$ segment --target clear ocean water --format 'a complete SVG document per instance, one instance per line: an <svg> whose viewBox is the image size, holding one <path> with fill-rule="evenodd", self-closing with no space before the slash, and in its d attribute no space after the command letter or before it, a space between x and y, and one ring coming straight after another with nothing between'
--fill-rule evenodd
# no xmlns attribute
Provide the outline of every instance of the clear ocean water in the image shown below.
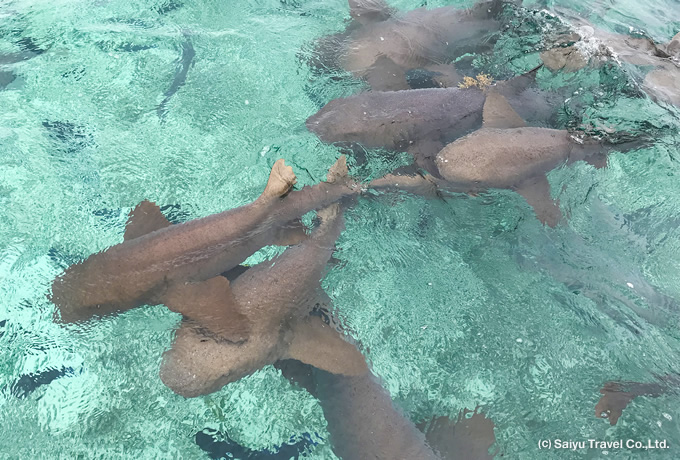
<svg viewBox="0 0 680 460"><path fill-rule="evenodd" d="M206 429L226 433L235 444L261 452L308 437L307 459L333 459L324 418L316 400L268 367L209 396L185 400L165 387L158 376L161 355L170 345L179 316L162 306L141 308L99 320L66 326L53 323L54 306L47 298L52 280L69 264L121 242L128 211L145 198L157 202L176 222L201 217L248 203L260 194L274 160L283 158L294 167L300 185L317 183L340 153L308 131L303 122L330 99L362 91L361 81L313 74L306 62L314 39L342 30L350 17L346 0L248 0L240 3L209 0L0 0L0 57L32 48L46 50L20 62L0 65L16 77L0 94L0 458L208 458L195 441L196 433ZM432 200L404 195L370 195L349 212L334 264L323 283L338 312L399 407L414 421L478 406L495 422L496 445L507 459L562 458L680 458L680 395L633 400L616 426L593 416L601 385L608 380L653 381L655 376L680 372L680 109L634 95L636 71L625 66L607 71L586 69L569 75L539 71L539 86L569 91L584 120L654 137L654 144L626 154L613 154L604 170L582 163L558 167L548 177L568 222L553 229L541 225L525 202L513 193L495 190L479 196ZM631 26L665 42L680 30L680 4L675 0L619 1L525 1L490 55L474 63L480 71L518 73L537 65L545 31L559 26L548 12L558 8L575 11L605 30L627 32ZM536 446L541 439L665 439L672 447L664 451L614 450L545 451ZM408 162L407 156L368 152L368 162L349 170L363 178L376 177ZM419 7L470 6L473 1L390 1L402 11ZM158 109L191 48L196 53L186 71L186 82ZM248 260L254 264L279 251L267 247Z"/></svg>

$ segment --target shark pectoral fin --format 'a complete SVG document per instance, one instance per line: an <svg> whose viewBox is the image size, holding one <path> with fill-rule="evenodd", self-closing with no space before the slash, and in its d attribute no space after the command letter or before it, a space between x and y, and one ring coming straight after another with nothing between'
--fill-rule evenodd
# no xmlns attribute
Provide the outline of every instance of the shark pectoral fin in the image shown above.
<svg viewBox="0 0 680 460"><path fill-rule="evenodd" d="M275 232L274 244L278 246L284 246L295 245L300 243L307 239L308 235L306 231L307 229L300 219L296 219L279 227Z"/></svg>
<svg viewBox="0 0 680 460"><path fill-rule="evenodd" d="M545 175L541 174L530 178L519 184L514 190L524 197L530 206L532 206L538 219L543 223L551 227L555 227L562 216L559 206L559 202L551 198L550 193L550 185Z"/></svg>
<svg viewBox="0 0 680 460"><path fill-rule="evenodd" d="M356 347L343 339L341 334L318 317L310 316L297 322L291 329L292 339L289 344L287 354L281 359L294 359L331 373L352 376L362 375L369 371L364 357Z"/></svg>
<svg viewBox="0 0 680 460"><path fill-rule="evenodd" d="M606 153L600 153L602 152L589 156L584 159L587 163L592 165L597 169L606 168L607 164L608 157Z"/></svg>
<svg viewBox="0 0 680 460"><path fill-rule="evenodd" d="M455 422L447 417L436 417L426 423L419 424L418 428L424 432L428 445L437 451L442 459L464 458L469 459L492 459L497 452L490 454L489 450L495 442L494 423L480 412L465 409L460 413L458 418ZM471 412L472 416L468 417Z"/></svg>
<svg viewBox="0 0 680 460"><path fill-rule="evenodd" d="M483 128L493 128L506 129L523 127L527 125L518 113L513 109L504 96L494 90L487 91L485 103L483 109Z"/></svg>
<svg viewBox="0 0 680 460"><path fill-rule="evenodd" d="M405 73L402 67L397 64L391 59L384 55L380 55L371 66L363 73L363 77L374 91L396 91L410 89Z"/></svg>
<svg viewBox="0 0 680 460"><path fill-rule="evenodd" d="M284 159L280 159L275 162L272 168L266 187L259 199L267 201L276 198L282 197L288 193L297 181L296 176L290 166L286 166Z"/></svg>
<svg viewBox="0 0 680 460"><path fill-rule="evenodd" d="M239 305L231 291L229 282L226 277L219 276L200 282L178 283L170 286L160 300L171 310L181 314L210 331L232 342L243 342L248 338L250 330L250 323L246 316L241 313Z"/></svg>
<svg viewBox="0 0 680 460"><path fill-rule="evenodd" d="M170 226L171 224L168 220L162 213L159 206L152 202L144 200L135 207L129 214L124 235L124 240L128 241L160 229Z"/></svg>

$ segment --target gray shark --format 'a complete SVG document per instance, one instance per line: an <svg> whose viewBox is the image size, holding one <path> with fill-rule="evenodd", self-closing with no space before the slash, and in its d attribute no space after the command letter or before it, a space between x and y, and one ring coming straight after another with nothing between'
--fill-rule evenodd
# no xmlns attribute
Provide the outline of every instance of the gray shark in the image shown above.
<svg viewBox="0 0 680 460"><path fill-rule="evenodd" d="M0 90L4 89L16 79L16 75L10 70L4 70L3 67L29 60L45 52L31 37L26 37L16 42L20 49L20 51L11 53L0 54Z"/></svg>
<svg viewBox="0 0 680 460"><path fill-rule="evenodd" d="M160 119L163 120L167 112L167 104L175 93L185 84L187 75L189 70L194 64L195 50L190 40L188 38L182 45L182 55L174 78L172 83L168 89L164 94L164 98L157 108L157 113Z"/></svg>
<svg viewBox="0 0 680 460"><path fill-rule="evenodd" d="M344 197L357 194L361 190L348 178L345 158L341 157L329 171L327 181L295 191L290 191L296 180L293 170L280 159L274 164L265 191L254 202L222 213L172 226L154 203L143 202L132 211L125 233L123 242L91 256L82 262L71 266L53 281L51 298L58 308L61 321L71 322L125 310L146 304L163 304L212 330L236 341L244 339L247 335L243 322L237 322L204 304L193 300L195 291L218 298L226 298L229 294L228 285L217 275L236 266L260 248L276 243L291 244L290 237L299 240L301 227L297 219L307 212L327 206ZM292 231L285 228L292 225Z"/></svg>
<svg viewBox="0 0 680 460"><path fill-rule="evenodd" d="M562 217L558 203L550 198L550 186L545 174L561 164L584 160L599 168L606 166L606 152L613 149L624 150L641 146L634 142L628 145L607 145L591 139L578 139L566 130L560 130L526 126L523 120L500 93L491 88L487 94L483 111L483 124L482 128L449 144L438 153L434 161L437 174L430 177L420 176L401 176L389 175L371 182L373 188L397 188L408 189L416 193L426 193L435 189L453 192L474 193L490 188L501 188L514 190L523 196L534 209L539 220L550 226L555 226Z"/></svg>
<svg viewBox="0 0 680 460"><path fill-rule="evenodd" d="M438 417L416 426L394 405L389 394L370 371L354 376L330 373L293 360L286 360L275 363L287 379L303 387L318 399L325 417L334 453L343 460L362 460L459 459L480 460L494 458L488 451L495 441L493 423L482 414L475 411L471 417L466 417L469 412L464 411L455 422L446 417Z"/></svg>
<svg viewBox="0 0 680 460"><path fill-rule="evenodd" d="M249 333L245 341L236 344L219 334L212 334L186 320L178 328L172 346L163 356L160 374L162 381L176 393L185 397L193 397L217 391L222 387L281 359L293 358L331 372L352 375L362 374L368 370L363 355L334 329L317 317L309 314L314 308L329 306L330 301L321 288L320 282L333 252L335 242L345 225L340 206L336 203L318 212L321 222L306 241L288 248L279 256L250 268L231 282L222 277L223 293L215 296L198 286L190 292L186 292L187 302L202 304L229 317L233 323L242 322Z"/></svg>
<svg viewBox="0 0 680 460"><path fill-rule="evenodd" d="M478 87L456 88L436 88L388 92L368 92L331 101L318 112L307 119L306 124L309 130L315 133L322 141L347 146L359 145L363 148L381 148L394 151L404 151L412 154L418 164L432 174L437 174L433 162L436 155L446 145L458 138L482 126L482 112L487 94ZM538 68L514 79L497 83L496 91L506 96L515 109L526 119L545 123L552 115L558 100L557 95L544 93L533 88Z"/></svg>
<svg viewBox="0 0 680 460"><path fill-rule="evenodd" d="M403 13L398 13L381 0L349 0L350 12L353 19L345 32L321 38L318 42L312 64L318 67L343 69L366 81L374 91L390 91L409 89L406 73L413 68L431 70L438 85L447 87L457 85L460 78L451 62L466 53L482 52L492 47L494 32L500 29L501 23L497 18L505 2L497 0L481 2L468 10L445 7L431 9L421 8Z"/></svg>

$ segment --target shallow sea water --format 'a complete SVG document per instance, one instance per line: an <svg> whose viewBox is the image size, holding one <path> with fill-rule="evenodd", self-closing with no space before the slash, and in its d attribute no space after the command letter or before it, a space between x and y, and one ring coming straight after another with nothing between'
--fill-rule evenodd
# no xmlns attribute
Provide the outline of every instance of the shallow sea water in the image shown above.
<svg viewBox="0 0 680 460"><path fill-rule="evenodd" d="M300 185L318 183L339 154L337 147L322 144L303 122L330 99L362 91L361 82L312 74L304 59L314 39L343 29L349 16L345 0L218 2L214 1L20 1L0 0L0 55L19 51L17 41L28 38L47 52L5 67L18 76L0 96L0 458L204 458L194 435L205 428L225 433L236 443L259 452L310 436L308 459L334 459L319 403L268 367L209 396L187 400L170 392L157 377L162 354L169 346L179 316L158 305L82 324L63 327L52 322L54 307L46 298L52 280L65 266L121 241L128 211L145 198L160 204L178 222L244 205L258 196L276 159L283 158L294 167ZM369 195L347 214L347 228L338 242L338 260L322 284L396 403L414 421L478 406L495 422L496 445L506 458L680 458L680 396L635 399L615 426L593 416L600 388L606 380L652 381L656 375L680 372L680 272L680 110L636 95L634 72L616 67L564 75L540 70L539 85L573 92L560 121L567 126L575 109L588 122L652 136L655 144L626 154L613 153L605 170L582 163L556 168L548 177L569 223L553 229L543 227L521 197L504 191L432 201L405 195ZM500 75L525 71L537 65L543 30L560 26L544 9L567 8L614 32L635 27L664 42L680 30L680 5L672 0L590 2L558 0L525 2L490 55L474 62L477 69ZM568 453L537 449L540 439L573 440L666 439L672 448L662 452L581 450ZM382 175L409 160L368 152L369 163L352 170L364 178ZM162 118L157 109L177 72L187 46L196 50L184 84L167 102ZM403 0L391 3L404 11L424 5L421 1ZM470 1L436 1L426 6L470 6ZM252 264L268 258L278 250L266 248L251 258Z"/></svg>

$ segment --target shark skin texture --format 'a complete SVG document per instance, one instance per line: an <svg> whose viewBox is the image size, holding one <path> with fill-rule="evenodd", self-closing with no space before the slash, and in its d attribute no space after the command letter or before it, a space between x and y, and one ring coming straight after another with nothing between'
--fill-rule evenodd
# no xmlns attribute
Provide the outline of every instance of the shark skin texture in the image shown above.
<svg viewBox="0 0 680 460"><path fill-rule="evenodd" d="M349 0L351 21L345 31L320 38L316 43L310 65L314 68L346 71L365 81L373 91L393 91L410 89L408 72L417 69L430 73L434 87L455 87L462 79L452 62L467 53L483 53L493 47L495 32L500 30L502 23L498 18L506 2L497 0L480 2L469 9L446 7L430 9L420 8L406 12L398 12L380 0Z"/></svg>
<svg viewBox="0 0 680 460"><path fill-rule="evenodd" d="M449 144L438 152L434 160L435 170L428 175L401 176L393 174L371 181L370 188L386 190L404 190L423 195L437 195L440 191L475 194L490 188L513 190L523 196L541 222L551 227L556 226L562 217L558 202L550 197L550 185L545 174L562 164L585 160L597 168L606 167L606 155L609 150L625 151L641 147L641 142L610 145L590 139L575 139L568 131L536 127L527 127L524 121L500 93L491 88L487 92L483 110L483 124L481 128Z"/></svg>
<svg viewBox="0 0 680 460"><path fill-rule="evenodd" d="M298 218L307 212L325 207L343 198L360 193L360 188L348 177L345 158L341 157L329 171L327 181L295 191L290 191L297 180L292 170L282 159L275 163L267 185L261 196L251 203L222 213L172 226L154 203L143 202L132 211L125 232L124 241L69 267L54 280L50 297L56 306L55 320L68 323L123 311L147 304L162 304L209 329L237 341L245 339L248 331L241 328L245 324L220 315L220 310L210 310L210 302L196 302L190 297L195 291L208 292L216 298L225 298L230 294L218 275L235 267L260 248L277 243L282 245L295 244L307 236Z"/></svg>
<svg viewBox="0 0 680 460"><path fill-rule="evenodd" d="M318 317L310 314L311 310L330 307L330 301L320 284L334 249L334 244L344 227L343 212L340 205L336 203L318 212L321 223L306 240L299 244L288 248L279 256L250 268L230 282L222 276L222 283L228 287L229 297L214 298L204 291L197 291L191 294L193 300L200 303L204 297L211 307L231 314L233 322L243 321L249 333L246 340L236 343L216 334L212 334L189 320L184 320L176 332L174 341L170 349L164 353L160 372L161 380L174 392L185 397L194 397L218 391L222 387L281 359L296 359L330 372L351 375L363 374L367 369L365 359L356 347L344 339L341 334Z"/></svg>

